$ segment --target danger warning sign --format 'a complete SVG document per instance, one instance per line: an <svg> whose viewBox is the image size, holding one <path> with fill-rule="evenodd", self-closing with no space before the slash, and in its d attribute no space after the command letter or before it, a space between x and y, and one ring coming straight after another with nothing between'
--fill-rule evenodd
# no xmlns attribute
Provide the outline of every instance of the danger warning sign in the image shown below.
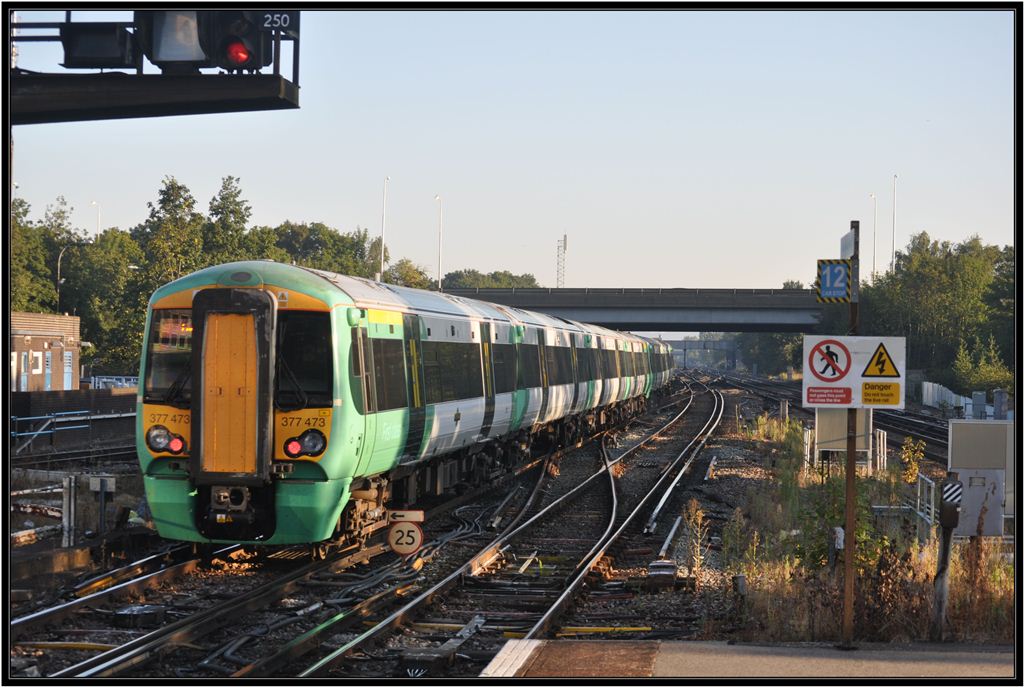
<svg viewBox="0 0 1024 687"><path fill-rule="evenodd" d="M904 407L904 391L901 379L905 363L905 339L901 337L864 337L804 336L803 407L848 408L866 408L879 407L900 409Z"/></svg>
<svg viewBox="0 0 1024 687"><path fill-rule="evenodd" d="M900 377L900 373L884 345L885 344L880 342L872 355L870 360L860 376L868 378L896 378Z"/></svg>

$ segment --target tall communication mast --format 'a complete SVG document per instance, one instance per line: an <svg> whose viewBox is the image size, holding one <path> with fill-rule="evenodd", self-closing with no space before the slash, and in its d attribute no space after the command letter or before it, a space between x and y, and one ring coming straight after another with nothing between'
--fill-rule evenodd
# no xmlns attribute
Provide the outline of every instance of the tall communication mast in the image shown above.
<svg viewBox="0 0 1024 687"><path fill-rule="evenodd" d="M565 272L565 258L567 242L567 235L563 234L563 238L557 242L556 275L556 288L564 288Z"/></svg>

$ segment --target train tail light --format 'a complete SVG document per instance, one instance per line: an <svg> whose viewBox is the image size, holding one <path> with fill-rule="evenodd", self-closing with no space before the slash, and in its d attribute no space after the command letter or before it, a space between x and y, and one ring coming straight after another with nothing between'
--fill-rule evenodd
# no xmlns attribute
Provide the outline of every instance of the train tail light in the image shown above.
<svg viewBox="0 0 1024 687"><path fill-rule="evenodd" d="M315 429L309 429L304 432L298 437L289 438L284 445L284 451L287 456L293 458L305 455L314 457L322 454L326 447L326 439L323 433Z"/></svg>

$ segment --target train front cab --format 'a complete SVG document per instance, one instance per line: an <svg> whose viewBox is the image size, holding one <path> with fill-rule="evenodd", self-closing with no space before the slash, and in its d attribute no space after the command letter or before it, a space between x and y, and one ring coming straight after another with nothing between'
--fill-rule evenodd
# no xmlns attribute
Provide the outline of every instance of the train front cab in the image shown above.
<svg viewBox="0 0 1024 687"><path fill-rule="evenodd" d="M337 473L348 443L339 440L347 434L361 434L359 427L349 428L335 408L337 369L332 343L332 314L325 303L321 311L280 310L270 288L208 288L185 291L153 305L192 305L172 308L153 307L143 363L144 395L137 419L138 445L147 496L157 529L166 538L191 541L242 541L277 544L319 541L331 536L347 498L350 479Z"/></svg>

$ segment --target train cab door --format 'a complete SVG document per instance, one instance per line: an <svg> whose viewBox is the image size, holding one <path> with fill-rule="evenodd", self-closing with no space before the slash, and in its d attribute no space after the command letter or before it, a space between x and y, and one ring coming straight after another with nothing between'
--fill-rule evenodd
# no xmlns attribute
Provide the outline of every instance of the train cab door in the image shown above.
<svg viewBox="0 0 1024 687"><path fill-rule="evenodd" d="M350 356L352 361L353 393L363 419L363 430L359 448L356 474L365 474L366 467L372 458L376 434L376 394L373 371L372 349L370 345L366 327L356 326L352 328L352 339Z"/></svg>

